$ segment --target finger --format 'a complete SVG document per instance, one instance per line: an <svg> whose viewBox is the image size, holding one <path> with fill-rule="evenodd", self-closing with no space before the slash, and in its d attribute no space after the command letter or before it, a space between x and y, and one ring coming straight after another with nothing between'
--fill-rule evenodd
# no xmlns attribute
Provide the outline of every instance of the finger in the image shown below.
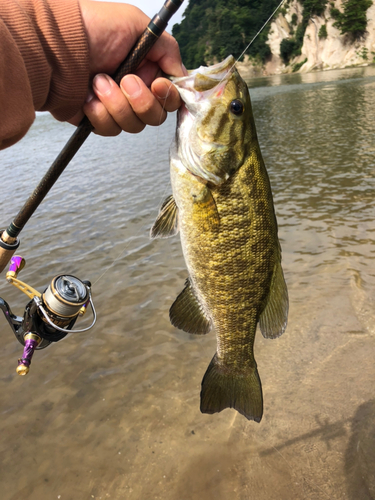
<svg viewBox="0 0 375 500"><path fill-rule="evenodd" d="M144 123L148 125L157 126L165 121L167 115L163 107L141 79L134 75L126 75L121 82L121 88L135 114Z"/></svg>
<svg viewBox="0 0 375 500"><path fill-rule="evenodd" d="M166 32L164 32L150 51L147 57L150 61L157 62L160 67L167 75L180 76L186 76L187 72L186 69L182 63L179 47L175 38Z"/></svg>
<svg viewBox="0 0 375 500"><path fill-rule="evenodd" d="M144 61L144 64L140 65L140 67L133 73L137 76L144 82L146 86L150 88L153 81L158 77L162 76L162 72L158 64L154 62L148 61Z"/></svg>
<svg viewBox="0 0 375 500"><path fill-rule="evenodd" d="M77 126L79 125L81 121L84 117L85 116L82 110L81 110L75 115L70 119L66 121L71 124Z"/></svg>
<svg viewBox="0 0 375 500"><path fill-rule="evenodd" d="M94 2L91 0L79 0L82 17L86 32L90 56L89 62L91 76L100 73L113 74L123 60L144 31L150 20L141 10L132 5L113 3L109 5L105 2Z"/></svg>
<svg viewBox="0 0 375 500"><path fill-rule="evenodd" d="M108 111L105 106L97 97L93 97L90 101L85 103L83 110L86 115L90 121L94 128L94 133L104 136L114 136L118 135L121 131L121 127L117 124Z"/></svg>
<svg viewBox="0 0 375 500"><path fill-rule="evenodd" d="M151 89L156 98L157 98L167 112L172 112L177 110L181 106L182 102L178 91L172 82L164 78L157 78L152 84Z"/></svg>
<svg viewBox="0 0 375 500"><path fill-rule="evenodd" d="M121 129L130 133L139 133L144 129L145 125L141 117L137 116L128 100L117 84L109 77L106 75L100 74L95 76L93 83L93 88L97 96L106 109L108 113Z"/></svg>

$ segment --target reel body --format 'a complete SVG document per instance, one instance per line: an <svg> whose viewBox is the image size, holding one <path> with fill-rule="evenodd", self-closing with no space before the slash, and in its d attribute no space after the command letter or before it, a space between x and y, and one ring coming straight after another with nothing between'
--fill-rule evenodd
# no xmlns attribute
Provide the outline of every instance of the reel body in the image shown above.
<svg viewBox="0 0 375 500"><path fill-rule="evenodd" d="M25 260L19 256L14 256L11 260L10 268L6 276L7 280L27 295L31 299L26 305L23 317L15 316L6 301L0 298L0 308L3 312L13 332L18 340L24 347L23 355L18 361L17 373L24 376L28 373L34 351L45 348L54 342L58 342L71 332L84 332L93 327L96 321L96 314L91 295L91 283L87 281L82 281L74 276L61 274L53 278L50 284L42 294L16 278L25 265ZM90 303L93 315L93 322L89 327L79 330L72 330L79 316L83 316Z"/></svg>

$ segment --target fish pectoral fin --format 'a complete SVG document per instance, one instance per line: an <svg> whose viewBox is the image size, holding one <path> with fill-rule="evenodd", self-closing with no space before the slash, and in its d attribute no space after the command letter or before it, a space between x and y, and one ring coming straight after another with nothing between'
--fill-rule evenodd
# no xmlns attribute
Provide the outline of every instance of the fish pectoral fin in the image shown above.
<svg viewBox="0 0 375 500"><path fill-rule="evenodd" d="M259 423L261 420L263 412L263 400L261 384L256 365L251 367L245 371L233 371L227 366L223 367L220 363L216 352L202 380L201 401L200 409L202 413L212 414L221 411L226 408L233 408L243 415L249 420L253 420Z"/></svg>
<svg viewBox="0 0 375 500"><path fill-rule="evenodd" d="M150 234L151 239L160 238L165 238L176 235L179 229L178 224L178 208L174 199L173 195L166 198L162 205L158 216L156 220L151 229Z"/></svg>
<svg viewBox="0 0 375 500"><path fill-rule="evenodd" d="M193 290L190 280L188 278L184 289L177 297L170 309L169 315L172 325L188 333L197 334L205 334L209 332L211 328L211 321L206 315Z"/></svg>
<svg viewBox="0 0 375 500"><path fill-rule="evenodd" d="M285 330L287 325L288 311L289 306L288 297L288 293L280 261L275 266L270 289L265 308L260 316L259 324L263 337L272 339L279 337Z"/></svg>
<svg viewBox="0 0 375 500"><path fill-rule="evenodd" d="M220 219L217 207L215 201L211 192L209 188L205 187L197 194L193 194L193 217L196 223L202 231L214 231L219 229L220 223Z"/></svg>

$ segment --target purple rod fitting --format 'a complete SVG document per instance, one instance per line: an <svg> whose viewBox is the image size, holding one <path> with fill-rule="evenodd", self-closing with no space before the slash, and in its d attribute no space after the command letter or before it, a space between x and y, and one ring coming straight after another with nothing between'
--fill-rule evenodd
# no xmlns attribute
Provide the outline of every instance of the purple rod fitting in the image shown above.
<svg viewBox="0 0 375 500"><path fill-rule="evenodd" d="M23 353L22 357L18 361L18 367L17 372L22 375L27 373L29 371L29 367L35 350L40 343L40 339L38 340L34 337L38 337L35 335L33 335L33 338L25 338L25 344ZM22 367L23 369L19 368Z"/></svg>
<svg viewBox="0 0 375 500"><path fill-rule="evenodd" d="M16 255L11 258L10 264L9 271L13 272L17 275L20 270L22 270L25 264L25 260L20 256L18 256Z"/></svg>

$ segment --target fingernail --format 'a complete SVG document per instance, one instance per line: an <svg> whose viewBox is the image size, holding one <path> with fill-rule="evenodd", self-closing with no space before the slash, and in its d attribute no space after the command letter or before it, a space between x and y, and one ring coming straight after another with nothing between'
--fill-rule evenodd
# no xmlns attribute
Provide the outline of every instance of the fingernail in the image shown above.
<svg viewBox="0 0 375 500"><path fill-rule="evenodd" d="M95 95L91 89L88 92L85 102L86 103L88 103L92 101L92 100L95 96Z"/></svg>
<svg viewBox="0 0 375 500"><path fill-rule="evenodd" d="M141 92L141 88L138 81L135 77L131 75L128 75L123 78L121 82L121 86L123 90L127 96L132 98L137 97L140 92Z"/></svg>
<svg viewBox="0 0 375 500"><path fill-rule="evenodd" d="M107 75L103 74L99 74L94 77L93 82L93 86L96 92L101 95L107 95L111 92L112 86L112 82L108 77Z"/></svg>
<svg viewBox="0 0 375 500"><path fill-rule="evenodd" d="M188 72L184 64L181 65L183 73L186 77L188 74Z"/></svg>

